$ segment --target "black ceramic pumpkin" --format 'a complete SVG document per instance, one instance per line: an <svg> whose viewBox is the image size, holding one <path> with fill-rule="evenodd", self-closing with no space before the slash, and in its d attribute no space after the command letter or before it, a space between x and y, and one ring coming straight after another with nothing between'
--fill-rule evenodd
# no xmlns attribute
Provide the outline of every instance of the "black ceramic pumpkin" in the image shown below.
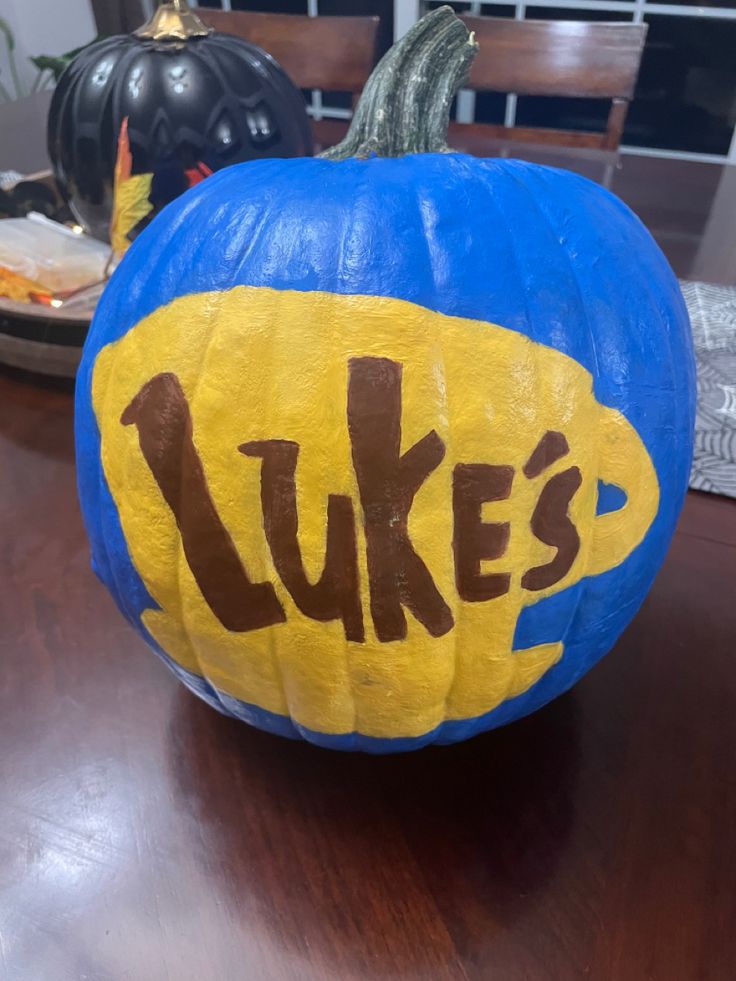
<svg viewBox="0 0 736 981"><path fill-rule="evenodd" d="M210 31L182 0L162 3L151 21L134 35L110 37L86 48L64 71L51 102L48 129L49 152L58 184L80 222L96 237L107 240L113 204L113 179L119 133L126 117L135 173L148 173L175 165L185 172L202 166L212 171L231 164L257 158L302 156L311 154L311 140L303 97L277 62L260 48L234 36Z"/></svg>

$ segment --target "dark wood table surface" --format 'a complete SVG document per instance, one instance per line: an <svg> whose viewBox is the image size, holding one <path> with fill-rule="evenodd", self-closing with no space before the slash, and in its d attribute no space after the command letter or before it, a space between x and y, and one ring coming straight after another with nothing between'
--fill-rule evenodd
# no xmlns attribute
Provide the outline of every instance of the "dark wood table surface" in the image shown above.
<svg viewBox="0 0 736 981"><path fill-rule="evenodd" d="M273 979L493 979L499 981L732 981L736 971L736 501L691 493L665 565L641 611L614 650L575 689L532 717L459 746L381 758L337 754L265 735L217 714L182 688L124 622L92 572L76 500L70 388L6 369L0 371L0 973L2 981L266 981ZM717 237L721 205L735 182L717 167L626 161L618 186L653 228L680 275L726 275Z"/></svg>

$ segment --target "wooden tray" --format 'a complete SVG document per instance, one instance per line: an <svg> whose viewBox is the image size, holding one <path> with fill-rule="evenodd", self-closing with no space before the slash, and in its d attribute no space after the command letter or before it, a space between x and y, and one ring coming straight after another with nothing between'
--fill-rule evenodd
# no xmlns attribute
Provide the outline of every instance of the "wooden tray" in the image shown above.
<svg viewBox="0 0 736 981"><path fill-rule="evenodd" d="M0 362L11 366L45 374L63 377L74 377L81 357L82 348L91 320L91 314L79 312L69 312L46 307L21 303L0 297Z"/></svg>

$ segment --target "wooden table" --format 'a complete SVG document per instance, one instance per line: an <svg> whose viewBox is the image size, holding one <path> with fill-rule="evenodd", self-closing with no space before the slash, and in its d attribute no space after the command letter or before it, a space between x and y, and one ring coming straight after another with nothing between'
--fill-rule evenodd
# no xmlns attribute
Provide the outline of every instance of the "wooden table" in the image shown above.
<svg viewBox="0 0 736 981"><path fill-rule="evenodd" d="M292 981L372 979L535 981L731 981L736 961L736 502L691 493L667 561L641 611L614 651L571 692L529 719L455 747L384 759L341 755L264 735L218 715L183 689L124 622L91 572L75 493L70 389L5 370L0 373L0 974L3 981ZM695 203L717 198L718 170L646 161L653 180L629 188L652 207L639 208L659 231L679 273L687 274L699 252L687 245L709 221Z"/></svg>

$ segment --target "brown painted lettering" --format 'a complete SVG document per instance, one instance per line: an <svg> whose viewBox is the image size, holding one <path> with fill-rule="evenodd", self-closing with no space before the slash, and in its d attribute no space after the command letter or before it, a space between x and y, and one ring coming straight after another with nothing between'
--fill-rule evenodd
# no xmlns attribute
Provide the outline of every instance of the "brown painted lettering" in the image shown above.
<svg viewBox="0 0 736 981"><path fill-rule="evenodd" d="M522 587L531 591L542 590L561 580L571 567L580 548L580 537L568 514L569 504L582 482L582 476L578 467L572 467L550 478L543 488L532 515L531 526L533 534L543 543L557 548L557 554L549 563L529 569L522 578Z"/></svg>
<svg viewBox="0 0 736 981"><path fill-rule="evenodd" d="M177 377L170 372L157 375L144 385L122 414L121 423L137 427L141 450L165 500L174 515L181 535L184 552L193 575L208 605L226 629L240 633L286 621L284 612L271 583L252 583L241 562L229 533L220 520L211 497L202 464L193 441L193 428L188 402Z"/></svg>
<svg viewBox="0 0 736 981"><path fill-rule="evenodd" d="M531 479L536 477L558 460L565 456L570 450L564 434L554 431L547 431L542 437L524 466L523 472L526 477Z"/></svg>
<svg viewBox="0 0 736 981"><path fill-rule="evenodd" d="M484 523L481 519L483 502L504 500L509 497L514 476L514 467L483 464L458 464L453 471L453 504L454 526L453 542L456 582L459 595L464 601L477 602L493 599L508 592L511 578L509 573L481 573L481 560L500 558L507 549L510 535L509 522Z"/></svg>
<svg viewBox="0 0 736 981"><path fill-rule="evenodd" d="M348 496L329 494L327 510L326 552L323 572L317 584L310 584L305 572L298 540L298 513L295 475L299 448L295 442L283 440L245 442L239 449L244 455L262 458L261 481L261 497L265 532L276 570L300 611L307 616L320 621L342 619L346 638L351 641L363 642L365 638L360 597L355 524L352 501Z"/></svg>
<svg viewBox="0 0 736 981"><path fill-rule="evenodd" d="M400 640L406 636L407 626L403 606L407 607L432 636L441 636L454 627L452 613L436 586L426 566L411 544L408 532L408 517L415 496L423 482L444 458L444 444L433 429L401 456L401 365L386 358L362 357L349 360L348 423L364 521L372 614L377 635L380 641Z"/></svg>

